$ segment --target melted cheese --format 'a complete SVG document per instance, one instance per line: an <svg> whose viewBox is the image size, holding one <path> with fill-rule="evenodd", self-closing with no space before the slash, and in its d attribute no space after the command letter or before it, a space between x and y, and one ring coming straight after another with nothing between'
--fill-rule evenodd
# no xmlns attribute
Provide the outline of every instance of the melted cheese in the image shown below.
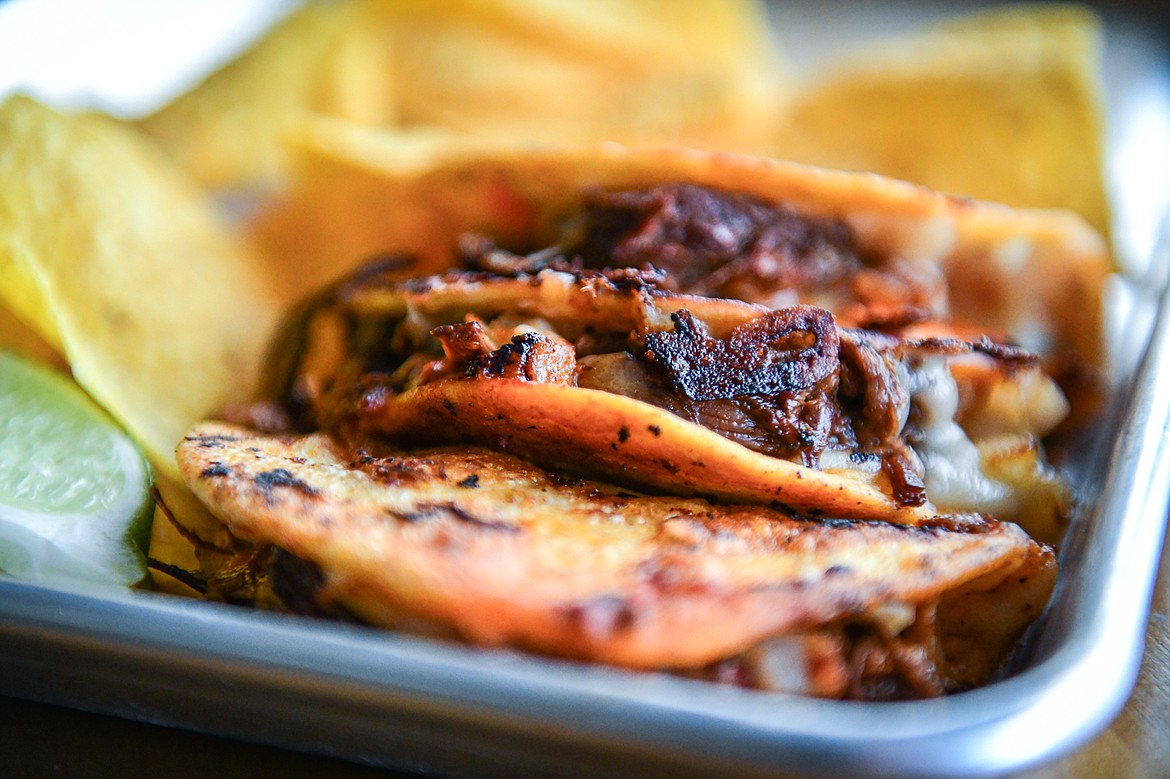
<svg viewBox="0 0 1170 779"><path fill-rule="evenodd" d="M1011 498L1011 490L1003 483L987 478L982 469L980 451L956 421L959 402L958 387L943 358L932 357L924 359L920 367L910 375L911 396L920 411L919 420L923 436L921 443L914 447L925 468L925 483L932 502L945 511L977 511L996 514Z"/></svg>

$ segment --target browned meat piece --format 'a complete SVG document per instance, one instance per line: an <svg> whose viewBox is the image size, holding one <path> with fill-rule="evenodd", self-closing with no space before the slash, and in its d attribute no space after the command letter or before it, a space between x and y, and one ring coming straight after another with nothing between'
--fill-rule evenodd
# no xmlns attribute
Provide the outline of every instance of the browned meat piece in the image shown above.
<svg viewBox="0 0 1170 779"><path fill-rule="evenodd" d="M576 376L576 354L572 345L557 336L529 330L514 335L500 347L477 319L461 323L437 327L431 332L443 345L444 359L427 364L418 382L423 384L449 376L518 379L543 383L574 384Z"/></svg>
<svg viewBox="0 0 1170 779"><path fill-rule="evenodd" d="M567 246L566 256L582 256L586 268L627 267L662 269L666 275L665 287L676 291L754 300L780 289L807 290L826 287L861 267L849 228L843 222L799 217L792 209L774 205L750 196L682 183L661 185L647 190L593 193L586 198L580 244Z"/></svg>

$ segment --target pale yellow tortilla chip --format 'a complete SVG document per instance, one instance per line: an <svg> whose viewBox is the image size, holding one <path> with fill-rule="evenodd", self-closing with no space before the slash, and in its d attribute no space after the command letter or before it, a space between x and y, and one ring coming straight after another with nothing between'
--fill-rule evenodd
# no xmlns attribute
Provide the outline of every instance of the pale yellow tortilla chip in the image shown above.
<svg viewBox="0 0 1170 779"><path fill-rule="evenodd" d="M176 474L172 448L188 425L250 392L275 313L266 287L248 253L218 220L209 202L136 130L99 116L65 116L23 97L12 97L0 107L0 304L13 310L45 342L59 345L77 381L137 438L163 473Z"/></svg>
<svg viewBox="0 0 1170 779"><path fill-rule="evenodd" d="M1000 205L962 200L881 176L827 170L757 157L676 149L632 149L612 144L583 147L514 147L461 143L414 147L423 160L404 161L399 137L332 122L315 122L305 127L303 179L290 196L256 219L251 233L262 250L291 269L285 276L286 294L304 296L374 254L401 251L419 256L413 275L441 270L450 263L458 235L469 230L485 231L506 245L548 245L557 239L551 225L579 205L587 188L626 189L682 181L750 194L812 216L842 219L854 230L860 249L938 267L947 276L957 319L982 329L1010 334L1032 350L1046 354L1070 350L1089 364L1099 364L1102 356L1102 286L1113 265L1102 237L1072 212L1019 210Z"/></svg>
<svg viewBox="0 0 1170 779"><path fill-rule="evenodd" d="M763 6L750 0L730 2L704 0L679 4L648 0L581 4L520 0L463 0L451 3L396 2L396 56L401 126L453 128L483 136L558 142L620 141L627 143L667 143L739 150L760 150L769 142L782 102L791 91L770 34Z"/></svg>
<svg viewBox="0 0 1170 779"><path fill-rule="evenodd" d="M831 167L879 172L944 191L1026 207L1059 207L1079 213L1103 234L1109 231L1109 211L1103 174L1100 22L1090 9L1071 5L1020 5L964 17L908 36L857 48L841 61L834 63L795 100L785 129L772 152L781 157Z"/></svg>
<svg viewBox="0 0 1170 779"><path fill-rule="evenodd" d="M309 110L374 124L389 124L394 118L394 108L390 34L377 5L367 0L339 0L335 2L307 4L290 15L234 61L214 73L196 87L141 122L141 126L164 146L194 178L209 187L234 187L278 184L287 170L283 135Z"/></svg>
<svg viewBox="0 0 1170 779"><path fill-rule="evenodd" d="M752 0L689 0L685 4L667 0L597 0L587 3L567 3L556 0L451 0L435 10L446 18L462 18L479 25L496 27L516 37L558 52L564 57L589 62L627 77L673 69L722 68L730 72L744 70L753 65L779 66L764 4ZM394 3L412 14L441 5L424 0L398 0Z"/></svg>
<svg viewBox="0 0 1170 779"><path fill-rule="evenodd" d="M199 181L213 188L279 185L287 171L286 135L306 111L385 128L439 128L488 137L528 140L663 142L757 151L770 144L781 104L793 91L780 66L762 5L754 0L703 0L679 4L648 0L581 5L522 0L461 0L447 4L404 0L339 0L307 3L232 62L141 123Z"/></svg>

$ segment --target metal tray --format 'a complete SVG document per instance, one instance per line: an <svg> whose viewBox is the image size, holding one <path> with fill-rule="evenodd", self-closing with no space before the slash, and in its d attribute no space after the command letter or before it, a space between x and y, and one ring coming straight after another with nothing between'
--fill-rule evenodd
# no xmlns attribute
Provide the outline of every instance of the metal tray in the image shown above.
<svg viewBox="0 0 1170 779"><path fill-rule="evenodd" d="M1155 249L1156 224L1165 220L1170 196L1164 176L1143 188L1142 167L1166 158L1170 101L1168 43L1143 31L1141 9L1109 18L1106 60L1111 126L1110 172L1118 198L1117 240L1132 279L1117 343L1147 346L1118 355L1119 386L1110 415L1098 427L1111 433L1083 457L1079 490L1090 498L1062 553L1063 573L1051 606L1005 679L978 690L939 700L885 704L845 703L739 690L657 674L644 674L430 641L348 625L262 613L150 593L67 591L0 580L0 693L397 768L456 775L670 776L982 776L1023 769L1070 752L1107 725L1125 703L1136 677L1164 531L1170 476L1166 463L1170 422L1170 295L1164 292L1170 240ZM860 30L895 29L948 9L939 5L884 3L786 9L785 42L820 40L846 41Z"/></svg>

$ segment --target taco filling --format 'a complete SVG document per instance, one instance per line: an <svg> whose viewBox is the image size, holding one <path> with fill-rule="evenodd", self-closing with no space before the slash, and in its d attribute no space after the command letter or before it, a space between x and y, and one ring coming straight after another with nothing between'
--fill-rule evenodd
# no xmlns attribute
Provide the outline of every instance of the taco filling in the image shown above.
<svg viewBox="0 0 1170 779"><path fill-rule="evenodd" d="M567 271L631 268L655 274L660 287L675 292L741 300L776 308L804 302L833 310L845 325L868 326L880 323L915 321L946 313L945 285L936 267L883 258L860 247L850 226L842 220L801 215L790 207L747 195L686 183L669 183L638 190L613 191L595 190L586 194L579 212L561 221L556 244L521 256L502 249L484 234L468 233L460 241L461 260L469 268L503 274L532 273L545 268Z"/></svg>

